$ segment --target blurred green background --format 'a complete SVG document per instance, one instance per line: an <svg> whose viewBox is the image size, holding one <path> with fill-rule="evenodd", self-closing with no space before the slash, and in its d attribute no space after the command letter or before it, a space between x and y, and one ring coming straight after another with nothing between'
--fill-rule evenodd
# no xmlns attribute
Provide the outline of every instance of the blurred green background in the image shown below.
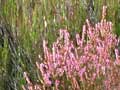
<svg viewBox="0 0 120 90"><path fill-rule="evenodd" d="M58 34L57 31L61 28L66 28L70 31L73 38L76 32L81 32L82 26L85 22L85 18L89 18L93 24L101 20L101 15L102 7L105 3L108 7L107 12L107 20L109 20L113 22L113 32L117 34L119 37L120 33L120 0L105 0L93 0L0 0L0 28L1 32L0 41L0 90L22 90L21 85L25 84L26 83L23 77L23 72L26 71L28 72L32 82L37 83L38 83L39 77L37 69L35 70L36 67L35 64L36 61L40 61L39 55L43 56L42 45L42 40L46 38L49 42L49 47L51 47L51 43L55 40Z"/></svg>

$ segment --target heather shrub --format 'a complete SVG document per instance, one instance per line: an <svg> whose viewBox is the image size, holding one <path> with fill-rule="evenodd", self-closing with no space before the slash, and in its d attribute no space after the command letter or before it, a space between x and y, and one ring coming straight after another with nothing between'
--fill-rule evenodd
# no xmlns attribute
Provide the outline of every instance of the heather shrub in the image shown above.
<svg viewBox="0 0 120 90"><path fill-rule="evenodd" d="M61 28L66 28L70 34L70 38L74 41L75 33L78 32L82 33L82 26L88 16L90 23L94 24L100 20L101 18L101 8L103 4L106 4L108 7L106 19L112 21L113 27L113 32L114 30L117 35L120 35L120 21L119 17L120 15L119 11L120 9L120 5L119 0L0 0L0 90L22 90L21 84L23 86L26 82L23 76L23 72L26 71L33 85L37 83L43 86L44 85L39 83L41 83L42 76L40 76L39 69L35 69L37 68L35 63L38 59L39 63L41 63L41 61L39 61L39 54L41 55L43 59L41 60L45 60L44 59L42 48L42 41L45 37L48 42L47 48L51 48L52 44L56 39L58 31ZM68 82L66 83L69 83L69 79Z"/></svg>
<svg viewBox="0 0 120 90"><path fill-rule="evenodd" d="M25 71L24 76L27 82L27 84L23 86L23 90L27 90L26 88L28 88L28 90L114 90L119 90L120 86L120 69L119 71L120 65L120 59L118 46L120 42L118 41L120 40L112 31L112 22L108 21L107 22L105 18L106 14L106 6L103 6L102 17L101 21L99 22L94 25L91 24L88 19L86 19L86 23L83 25L82 34L76 33L76 38L72 39L68 30L66 29L60 29L59 32L59 36L56 41L52 43L52 48L48 48L47 44L48 44L47 40L43 40L43 47L44 55L41 61L36 62L36 65L39 71L39 83L35 84L30 81L29 77Z"/></svg>

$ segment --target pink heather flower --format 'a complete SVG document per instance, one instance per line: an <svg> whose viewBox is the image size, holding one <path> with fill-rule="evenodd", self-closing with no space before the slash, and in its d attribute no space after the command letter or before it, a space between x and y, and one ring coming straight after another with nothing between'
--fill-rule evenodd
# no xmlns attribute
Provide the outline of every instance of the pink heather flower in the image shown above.
<svg viewBox="0 0 120 90"><path fill-rule="evenodd" d="M104 82L105 86L106 89L104 90L111 90L110 85L110 81L109 80L105 80Z"/></svg>
<svg viewBox="0 0 120 90"><path fill-rule="evenodd" d="M65 30L64 35L64 42L65 46L68 46L70 41L69 42L69 37L70 37L69 33Z"/></svg>
<svg viewBox="0 0 120 90"><path fill-rule="evenodd" d="M116 58L115 63L116 65L120 65L120 58L118 49L115 49L115 54Z"/></svg>
<svg viewBox="0 0 120 90"><path fill-rule="evenodd" d="M110 60L108 59L106 59L106 66L110 67L109 66L110 64Z"/></svg>
<svg viewBox="0 0 120 90"><path fill-rule="evenodd" d="M83 67L81 70L80 68L79 75L81 79L82 82L83 80L83 76L86 70L86 67Z"/></svg>
<svg viewBox="0 0 120 90"><path fill-rule="evenodd" d="M97 65L96 63L96 74L99 75L100 69L102 65L98 63Z"/></svg>
<svg viewBox="0 0 120 90"><path fill-rule="evenodd" d="M40 67L40 70L42 74L46 73L47 67L45 64L41 63L39 67Z"/></svg>
<svg viewBox="0 0 120 90"><path fill-rule="evenodd" d="M59 90L58 87L60 83L60 81L59 80L55 80L55 84L56 90Z"/></svg>
<svg viewBox="0 0 120 90"><path fill-rule="evenodd" d="M45 73L47 74L43 74L43 77L45 84L50 85L52 84L52 81L50 79L51 77L49 73Z"/></svg>
<svg viewBox="0 0 120 90"><path fill-rule="evenodd" d="M48 85L51 85L52 83L52 81L50 79L50 73L48 72L48 68L45 64L41 63L40 66L37 62L36 64L37 66L40 70L43 77L44 82Z"/></svg>
<svg viewBox="0 0 120 90"><path fill-rule="evenodd" d="M96 78L97 74L95 73L93 73L92 80L94 81Z"/></svg>
<svg viewBox="0 0 120 90"><path fill-rule="evenodd" d="M88 54L90 49L92 48L91 44L87 44L84 48L84 53L87 54Z"/></svg>
<svg viewBox="0 0 120 90"><path fill-rule="evenodd" d="M58 68L57 67L56 72L58 75L58 76L62 76L64 72L64 68Z"/></svg>
<svg viewBox="0 0 120 90"><path fill-rule="evenodd" d="M104 51L102 47L98 46L96 47L97 53L100 57L101 57L101 56Z"/></svg>
<svg viewBox="0 0 120 90"><path fill-rule="evenodd" d="M119 53L118 49L115 49L115 52L116 60L120 59L119 58Z"/></svg>

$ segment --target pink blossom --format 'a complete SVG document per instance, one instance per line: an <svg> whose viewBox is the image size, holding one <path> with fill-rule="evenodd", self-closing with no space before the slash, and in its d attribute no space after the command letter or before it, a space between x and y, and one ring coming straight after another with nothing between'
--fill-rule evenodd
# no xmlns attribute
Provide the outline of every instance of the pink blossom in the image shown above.
<svg viewBox="0 0 120 90"><path fill-rule="evenodd" d="M86 69L86 67L83 67L81 70L80 68L79 75L81 79L82 82L83 80L83 74L85 73Z"/></svg>

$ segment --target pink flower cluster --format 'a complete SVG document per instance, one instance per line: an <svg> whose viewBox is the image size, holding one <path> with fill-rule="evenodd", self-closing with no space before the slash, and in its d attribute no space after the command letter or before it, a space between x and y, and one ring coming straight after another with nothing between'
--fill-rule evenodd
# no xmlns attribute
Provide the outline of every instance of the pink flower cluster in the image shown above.
<svg viewBox="0 0 120 90"><path fill-rule="evenodd" d="M53 86L57 89L54 90L61 90L60 88L60 87L64 88L62 90L66 90L65 87L70 90L87 90L89 87L89 90L94 90L92 89L99 90L114 90L112 89L117 87L114 87L120 85L120 69L119 71L120 61L119 51L116 47L118 46L119 40L116 36L116 35L112 33L112 23L107 21L103 19L99 22L93 26L93 24L92 26L87 18L85 26L84 24L83 26L82 33L81 35L77 33L74 41L70 37L70 33L65 29L60 29L59 32L59 36L56 41L56 42L53 43L52 48L48 48L47 44L48 44L46 40L43 40L44 57L44 61L41 63L36 62L36 64L41 73L43 82L45 86ZM67 78L64 80L60 78L65 77ZM71 89L68 88L71 87Z"/></svg>
<svg viewBox="0 0 120 90"><path fill-rule="evenodd" d="M37 65L40 70L44 80L45 84L50 85L52 84L52 80L48 79L51 78L53 78L53 80L58 80L59 78L57 77L61 77L65 75L70 79L72 78L76 78L76 76L79 80L79 81L87 83L91 85L95 83L96 81L96 79L103 77L103 84L105 84L107 88L116 82L114 81L115 79L112 80L111 77L117 78L116 77L116 75L119 75L120 76L117 66L119 66L120 64L119 52L117 48L114 48L118 45L119 41L120 40L115 37L117 36L112 33L112 23L105 20L103 20L93 26L89 23L89 20L86 20L86 25L83 25L82 35L78 34L76 34L76 41L71 40L70 37L68 30L64 29L60 29L59 32L59 36L56 41L57 42L54 42L52 47L52 51L47 47L47 43L44 39L43 41L44 55L44 62L39 65L37 61ZM115 73L117 74L115 75L114 75ZM110 83L105 83L108 82ZM111 88L107 89L108 90Z"/></svg>

